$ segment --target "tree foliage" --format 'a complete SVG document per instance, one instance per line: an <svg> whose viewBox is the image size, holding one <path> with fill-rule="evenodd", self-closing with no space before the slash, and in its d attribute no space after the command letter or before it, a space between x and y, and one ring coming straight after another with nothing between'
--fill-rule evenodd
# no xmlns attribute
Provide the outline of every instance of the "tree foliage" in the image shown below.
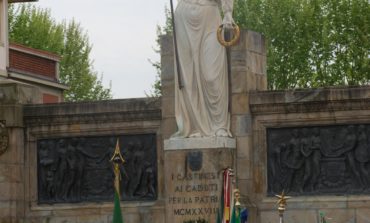
<svg viewBox="0 0 370 223"><path fill-rule="evenodd" d="M370 84L370 2L366 0L234 0L234 19L241 28L253 30L264 34L267 40L268 66L268 89L284 89L320 87L342 85L365 85ZM167 21L159 34L167 34L171 28L169 13L166 13Z"/></svg>
<svg viewBox="0 0 370 223"><path fill-rule="evenodd" d="M163 26L157 25L157 31L156 48L154 48L154 51L159 54L160 54L160 40L161 36L166 35L172 34L172 25L171 14L170 10L166 7L165 8L165 23ZM161 88L161 81L160 77L161 73L161 65L160 61L149 61L156 70L157 75L155 80L152 86L152 88L150 92L147 96L152 97L158 97L162 95Z"/></svg>
<svg viewBox="0 0 370 223"><path fill-rule="evenodd" d="M65 91L64 97L66 101L78 101L99 100L108 99L112 97L110 88L104 88L101 79L93 68L92 61L90 58L90 54L92 47L89 41L88 36L80 24L73 20L68 22L57 23L52 17L49 10L38 8L29 4L23 4L18 7L9 7L9 35L10 41L22 44L34 48L44 50L55 53L61 56L60 67L60 76L61 82L69 86L69 90Z"/></svg>
<svg viewBox="0 0 370 223"><path fill-rule="evenodd" d="M370 4L368 0L235 0L235 20L240 26L263 33L268 41L268 80L270 89L279 89L300 88L319 87L339 85L360 85L369 84L370 80Z"/></svg>

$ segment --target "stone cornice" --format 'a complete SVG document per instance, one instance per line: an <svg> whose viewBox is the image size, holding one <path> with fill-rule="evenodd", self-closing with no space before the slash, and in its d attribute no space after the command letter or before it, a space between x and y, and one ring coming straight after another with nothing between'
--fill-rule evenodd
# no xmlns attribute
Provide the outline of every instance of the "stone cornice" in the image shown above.
<svg viewBox="0 0 370 223"><path fill-rule="evenodd" d="M13 3L24 2L36 2L39 0L9 0L9 3Z"/></svg>
<svg viewBox="0 0 370 223"><path fill-rule="evenodd" d="M365 86L363 87L353 87L331 88L309 89L305 90L283 91L272 91L250 92L250 108L253 115L272 114L303 113L339 111L364 110L370 110L370 87Z"/></svg>
<svg viewBox="0 0 370 223"><path fill-rule="evenodd" d="M24 120L26 126L40 126L49 125L72 124L107 123L111 122L113 123L131 121L141 121L160 120L161 118L160 100L151 98L140 98L136 99L110 100L105 101L95 102L67 103L40 105L26 105L24 108Z"/></svg>

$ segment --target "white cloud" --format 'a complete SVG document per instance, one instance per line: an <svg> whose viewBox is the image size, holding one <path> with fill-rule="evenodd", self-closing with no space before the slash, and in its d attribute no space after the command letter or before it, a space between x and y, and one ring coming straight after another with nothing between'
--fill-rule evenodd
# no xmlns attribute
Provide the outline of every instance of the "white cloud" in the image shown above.
<svg viewBox="0 0 370 223"><path fill-rule="evenodd" d="M165 5L169 5L169 0L106 0L102 1L92 0L39 0L35 5L45 8L50 8L53 17L60 21L64 19L69 20L73 18L81 24L83 28L87 30L89 35L90 41L93 45L92 57L95 69L104 75L103 80L105 85L108 86L110 81L112 82L112 90L115 98L145 97L144 91L148 92L155 79L156 74L155 70L148 61L149 58L153 60L159 60L159 56L154 53L152 48L156 45L156 24L163 24L165 19L164 10Z"/></svg>

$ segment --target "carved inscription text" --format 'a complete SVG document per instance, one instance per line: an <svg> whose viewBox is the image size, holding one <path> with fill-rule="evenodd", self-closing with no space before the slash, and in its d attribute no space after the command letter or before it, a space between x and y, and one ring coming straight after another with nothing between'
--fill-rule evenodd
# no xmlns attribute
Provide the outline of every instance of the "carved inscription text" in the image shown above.
<svg viewBox="0 0 370 223"><path fill-rule="evenodd" d="M171 181L173 185L174 190L170 193L173 195L168 197L168 202L173 208L173 216L181 216L187 218L205 216L208 218L211 215L216 215L218 210L219 198L220 191L221 191L219 183L220 179L219 175L215 172L191 172L193 173L181 174L171 174Z"/></svg>

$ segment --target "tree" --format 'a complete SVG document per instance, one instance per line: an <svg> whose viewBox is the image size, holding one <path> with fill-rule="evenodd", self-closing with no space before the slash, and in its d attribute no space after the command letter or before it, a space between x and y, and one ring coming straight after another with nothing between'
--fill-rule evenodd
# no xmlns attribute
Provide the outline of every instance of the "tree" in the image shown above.
<svg viewBox="0 0 370 223"><path fill-rule="evenodd" d="M270 89L308 88L341 85L361 85L370 84L370 4L367 0L236 0L235 9L235 20L244 28L248 28L262 33L268 38L268 80Z"/></svg>
<svg viewBox="0 0 370 223"><path fill-rule="evenodd" d="M10 41L22 44L34 48L44 50L58 54L62 57L60 64L60 76L61 82L69 86L69 90L65 91L64 95L65 101L78 101L99 100L108 99L112 97L110 88L104 88L101 78L93 68L92 62L90 58L90 54L92 47L89 41L87 34L83 29L80 24L73 20L67 23L66 22L58 23L52 18L48 9L37 8L29 4L23 4L18 7L9 7L9 35Z"/></svg>
<svg viewBox="0 0 370 223"><path fill-rule="evenodd" d="M166 35L172 35L172 25L171 14L170 10L166 7L165 8L165 25L163 26L157 25L157 32L156 47L153 49L156 53L160 54L160 40L161 36ZM160 61L156 61L154 62L149 60L149 61L156 70L156 77L155 81L152 86L152 88L150 92L147 96L152 97L159 97L162 95L161 88L161 77L160 79L161 71L161 65Z"/></svg>
<svg viewBox="0 0 370 223"><path fill-rule="evenodd" d="M23 4L19 7L15 7L12 5L10 5L9 10L9 38L11 42L14 42L38 49L45 50L53 53L60 54L64 46L64 29L63 24L57 24L50 14L49 10L38 9L33 7L29 4Z"/></svg>
<svg viewBox="0 0 370 223"><path fill-rule="evenodd" d="M234 0L234 19L241 28L254 30L265 35L267 40L268 66L268 89L281 89L304 88L346 85L365 85L370 84L370 4L368 0ZM162 29L168 30L171 24L167 23ZM170 15L166 14L167 22Z"/></svg>
<svg viewBox="0 0 370 223"><path fill-rule="evenodd" d="M111 98L110 89L104 89L100 78L99 80L97 74L94 70L89 57L91 50L91 46L89 43L87 35L83 30L79 24L72 20L69 24L65 26L65 40L64 47L62 51L62 57L60 70L62 82L68 85L70 89L66 91L65 99L69 101L81 101L94 100L107 99Z"/></svg>

